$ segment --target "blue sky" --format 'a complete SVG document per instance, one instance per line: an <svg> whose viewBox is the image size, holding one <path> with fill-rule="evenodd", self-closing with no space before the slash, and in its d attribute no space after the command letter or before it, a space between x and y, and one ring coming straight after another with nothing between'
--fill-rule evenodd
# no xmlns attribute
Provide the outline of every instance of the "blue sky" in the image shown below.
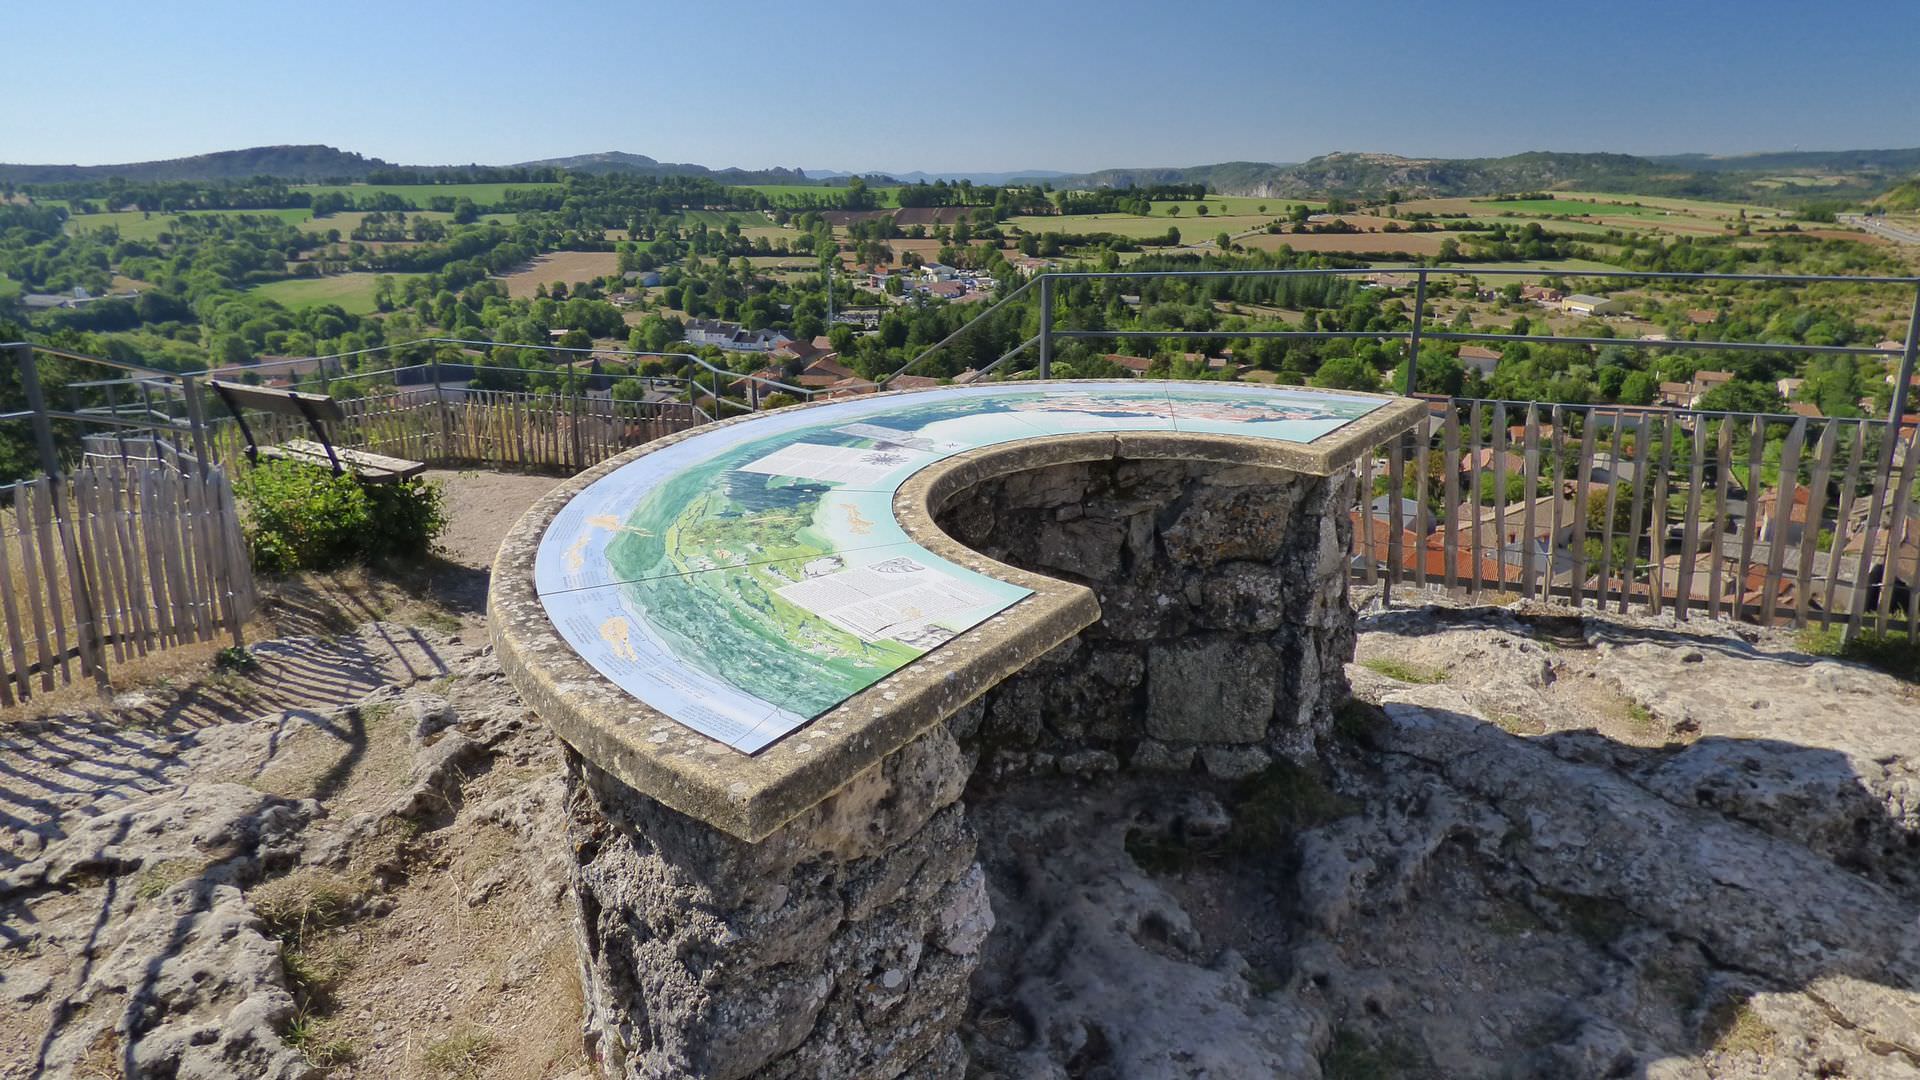
<svg viewBox="0 0 1920 1080"><path fill-rule="evenodd" d="M142 160L271 143L324 143L401 163L500 163L614 149L715 166L954 171L1198 164L1229 160L1294 161L1337 149L1470 157L1539 149L1660 153L1920 146L1919 12L1910 1L1839 3L1707 0L1591 4L1356 0L1314 4L1278 2L882 2L467 3L334 1L300 4L253 3L23 4L7 13L6 90L0 96L0 161L97 163Z"/></svg>

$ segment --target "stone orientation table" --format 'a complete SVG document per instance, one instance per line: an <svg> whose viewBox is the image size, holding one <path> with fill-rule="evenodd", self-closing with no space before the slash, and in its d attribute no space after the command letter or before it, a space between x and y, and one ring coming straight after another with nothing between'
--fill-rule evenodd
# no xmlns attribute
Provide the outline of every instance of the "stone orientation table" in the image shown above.
<svg viewBox="0 0 1920 1080"><path fill-rule="evenodd" d="M650 443L569 480L533 507L504 543L493 573L489 622L505 671L567 747L570 825L590 1051L608 1076L961 1076L965 1058L954 1033L992 916L960 796L971 778L1037 772L1083 777L1124 767L1246 776L1281 756L1309 759L1341 696L1354 631L1345 593L1354 461L1423 417L1425 403L1389 397L1224 384L1129 380L1020 383L871 395L742 417Z"/></svg>

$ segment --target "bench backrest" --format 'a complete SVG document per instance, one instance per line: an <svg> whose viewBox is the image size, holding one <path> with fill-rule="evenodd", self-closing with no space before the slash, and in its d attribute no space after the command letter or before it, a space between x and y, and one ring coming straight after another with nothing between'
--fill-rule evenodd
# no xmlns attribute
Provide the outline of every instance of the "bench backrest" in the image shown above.
<svg viewBox="0 0 1920 1080"><path fill-rule="evenodd" d="M339 403L327 395L264 387L222 380L209 380L207 385L219 393L231 404L297 417L310 417L327 422L338 422L345 419L345 413Z"/></svg>

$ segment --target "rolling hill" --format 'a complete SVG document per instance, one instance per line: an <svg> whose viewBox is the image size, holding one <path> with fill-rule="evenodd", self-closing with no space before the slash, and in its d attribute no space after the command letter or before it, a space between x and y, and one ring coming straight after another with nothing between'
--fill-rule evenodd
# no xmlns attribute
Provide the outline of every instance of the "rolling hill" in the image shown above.
<svg viewBox="0 0 1920 1080"><path fill-rule="evenodd" d="M1203 183L1219 194L1271 198L1347 195L1464 196L1543 190L1588 190L1653 195L1762 201L1825 200L1865 201L1891 188L1896 202L1914 198L1894 186L1920 168L1920 148L1900 150L1802 151L1725 156L1699 154L1646 157L1614 153L1531 152L1492 158L1415 158L1383 153L1336 152L1298 163L1227 162L1183 167L1123 168L1076 174L1050 172L945 174L949 179L965 175L981 183L1019 179L1065 187L1138 187L1174 183ZM259 176L312 181L432 182L478 172L544 173L545 180L560 172L696 177L739 185L824 183L849 174L822 170L811 176L800 168L739 169L660 161L645 155L614 151L528 161L509 166L402 166L324 145L258 147L168 160L97 166L0 164L0 183L33 184L124 178L131 181L238 180ZM913 181L933 174L912 172L895 175Z"/></svg>
<svg viewBox="0 0 1920 1080"><path fill-rule="evenodd" d="M0 181L19 183L56 183L117 177L138 182L242 180L260 175L286 179L363 179L373 171L394 167L384 161L322 145L283 145L251 148L154 161L91 166L63 165L0 164Z"/></svg>
<svg viewBox="0 0 1920 1080"><path fill-rule="evenodd" d="M619 173L654 176L690 176L708 178L724 183L745 184L784 184L807 183L811 179L800 169L775 168L759 170L733 168L712 169L702 165L661 162L648 156L618 151L605 152L516 163L512 168L535 169L550 168L597 175Z"/></svg>

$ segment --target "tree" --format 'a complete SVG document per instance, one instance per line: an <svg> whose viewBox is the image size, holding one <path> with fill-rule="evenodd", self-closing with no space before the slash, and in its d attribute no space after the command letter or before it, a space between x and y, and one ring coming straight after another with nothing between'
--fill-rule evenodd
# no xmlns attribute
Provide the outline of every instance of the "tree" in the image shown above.
<svg viewBox="0 0 1920 1080"><path fill-rule="evenodd" d="M1462 393L1467 372L1456 357L1428 352L1420 357L1415 389L1417 393L1457 396ZM1408 362L1403 360L1395 370L1391 384L1395 392L1404 389Z"/></svg>
<svg viewBox="0 0 1920 1080"><path fill-rule="evenodd" d="M1215 237L1215 242L1218 249L1223 252L1231 251L1233 245L1230 234L1226 231L1222 231Z"/></svg>
<svg viewBox="0 0 1920 1080"><path fill-rule="evenodd" d="M1311 380L1312 385L1321 388L1378 391L1381 385L1379 373L1367 362L1357 357L1333 357L1324 362Z"/></svg>
<svg viewBox="0 0 1920 1080"><path fill-rule="evenodd" d="M1177 203L1168 207L1167 212L1168 216L1180 216L1181 208Z"/></svg>
<svg viewBox="0 0 1920 1080"><path fill-rule="evenodd" d="M1209 208L1205 203L1201 203L1196 206L1196 214L1202 217L1208 216L1209 212Z"/></svg>
<svg viewBox="0 0 1920 1080"><path fill-rule="evenodd" d="M1658 382L1652 374L1642 371L1633 371L1628 374L1621 385L1617 399L1624 404L1643 406L1652 404L1658 393Z"/></svg>
<svg viewBox="0 0 1920 1080"><path fill-rule="evenodd" d="M1698 407L1703 410L1757 413L1776 413L1782 411L1785 403L1773 385L1736 379L1715 387L1704 394Z"/></svg>

